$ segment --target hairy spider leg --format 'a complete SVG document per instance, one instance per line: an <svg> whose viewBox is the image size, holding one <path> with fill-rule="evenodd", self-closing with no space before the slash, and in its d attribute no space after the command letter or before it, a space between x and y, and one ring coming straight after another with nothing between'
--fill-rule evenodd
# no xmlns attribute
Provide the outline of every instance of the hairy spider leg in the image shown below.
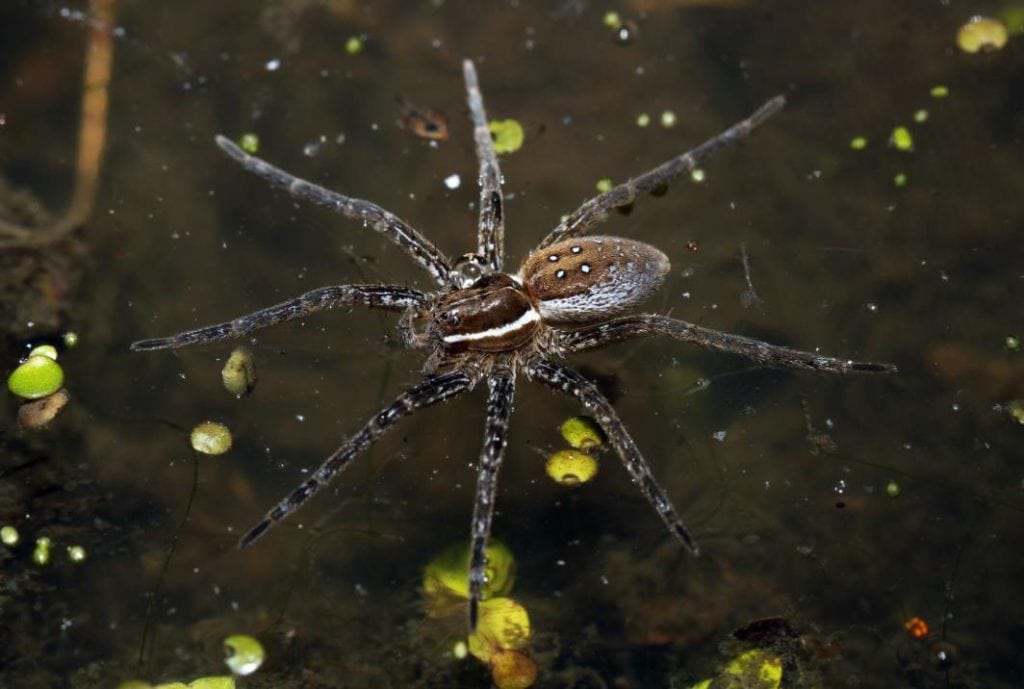
<svg viewBox="0 0 1024 689"><path fill-rule="evenodd" d="M557 345L566 354L589 350L639 337L666 336L704 348L737 355L767 366L840 374L859 373L897 373L897 367L890 364L840 359L816 353L775 345L759 340L702 327L680 320L656 314L640 314L616 318L606 322L570 331L559 331Z"/></svg>
<svg viewBox="0 0 1024 689"><path fill-rule="evenodd" d="M400 395L394 402L380 411L365 424L363 428L338 447L309 478L271 509L237 544L240 549L248 547L276 524L303 504L347 466L350 461L365 450L404 417L424 408L446 401L471 388L474 382L464 371L455 371L429 378Z"/></svg>
<svg viewBox="0 0 1024 689"><path fill-rule="evenodd" d="M486 547L491 531L499 472L507 444L508 425L513 406L515 387L515 372L509 368L503 368L490 375L487 380L489 389L483 444L477 469L477 483L471 527L471 548L469 582L469 633L476 632L482 590L485 583Z"/></svg>
<svg viewBox="0 0 1024 689"><path fill-rule="evenodd" d="M131 351L147 351L176 348L240 337L250 332L327 309L342 307L365 306L395 311L404 310L412 306L421 307L426 301L426 296L418 291L396 285L340 285L320 288L306 293L297 298L247 314L226 322L179 333L168 337L142 340L130 344Z"/></svg>
<svg viewBox="0 0 1024 689"><path fill-rule="evenodd" d="M709 139L697 147L686 152L585 202L568 216L541 241L536 250L541 250L563 239L584 234L594 226L604 221L612 210L633 203L641 193L667 185L691 171L701 162L722 148L742 139L785 105L785 98L780 95L769 100L748 118L734 124L723 132Z"/></svg>
<svg viewBox="0 0 1024 689"><path fill-rule="evenodd" d="M479 175L480 192L478 234L478 254L484 258L487 265L492 271L499 272L503 269L504 236L504 221L503 200L501 187L502 178L489 127L474 65L471 60L464 60L463 69L469 107L474 129L474 138L480 170Z"/></svg>
<svg viewBox="0 0 1024 689"><path fill-rule="evenodd" d="M216 144L245 169L264 179L272 185L283 189L293 196L324 206L350 218L360 220L395 243L431 274L439 285L451 285L451 266L447 258L428 240L418 231L394 214L369 201L348 197L295 176L257 157L249 155L227 137L217 135Z"/></svg>
<svg viewBox="0 0 1024 689"><path fill-rule="evenodd" d="M680 540L694 555L699 554L699 549L665 492L654 477L649 466L611 404L595 385L573 369L543 358L538 358L526 363L526 372L529 377L546 385L552 389L575 399L593 416L618 454L634 481L665 523L670 533Z"/></svg>

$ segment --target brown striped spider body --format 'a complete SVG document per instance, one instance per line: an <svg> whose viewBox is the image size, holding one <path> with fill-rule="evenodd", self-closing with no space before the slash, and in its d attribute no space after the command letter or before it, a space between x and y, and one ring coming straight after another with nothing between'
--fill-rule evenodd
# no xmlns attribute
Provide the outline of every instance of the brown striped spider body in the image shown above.
<svg viewBox="0 0 1024 689"><path fill-rule="evenodd" d="M715 151L742 138L785 104L780 96L769 101L756 112L701 145L585 202L545 237L514 274L504 272L504 214L501 177L472 61L463 64L479 165L481 185L477 250L452 262L406 221L370 202L341 195L301 179L245 152L225 137L217 137L217 144L243 167L294 196L325 206L382 233L402 248L439 283L434 293L393 285L337 285L314 290L292 300L226 322L130 345L134 351L169 349L239 337L268 326L330 308L362 306L400 312L399 329L407 346L428 352L424 380L398 396L332 453L314 473L269 511L240 541L240 548L248 546L310 498L403 417L456 396L485 381L489 390L470 535L469 626L474 631L485 577L485 547L491 531L498 474L503 459L518 373L576 400L598 422L633 479L673 535L696 553L696 544L611 404L592 382L558 361L571 354L634 338L663 335L703 347L743 356L763 365L836 373L895 371L894 366L841 359L775 345L654 314L625 314L648 298L659 287L669 269L669 259L657 248L635 240L608 236L583 236L615 209L633 203L641 194L673 182Z"/></svg>

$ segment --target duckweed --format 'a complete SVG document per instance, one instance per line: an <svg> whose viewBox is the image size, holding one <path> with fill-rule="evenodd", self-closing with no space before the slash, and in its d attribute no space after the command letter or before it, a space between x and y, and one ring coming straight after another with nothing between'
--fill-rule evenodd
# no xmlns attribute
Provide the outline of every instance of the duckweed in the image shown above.
<svg viewBox="0 0 1024 689"><path fill-rule="evenodd" d="M233 674L244 676L253 673L261 666L265 658L265 653L264 649L258 640L251 636L238 634L227 637L223 642L226 656L225 662Z"/></svg>
<svg viewBox="0 0 1024 689"><path fill-rule="evenodd" d="M622 25L621 17L618 12L612 11L608 11L602 16L602 21L605 26L611 29L616 29Z"/></svg>
<svg viewBox="0 0 1024 689"><path fill-rule="evenodd" d="M36 355L29 357L12 372L7 380L9 390L17 396L28 399L38 399L52 394L61 388L64 380L64 373L60 365L53 359L47 356Z"/></svg>
<svg viewBox="0 0 1024 689"><path fill-rule="evenodd" d="M899 483L893 480L891 480L886 483L885 490L887 497L894 499L899 498L902 492L902 489Z"/></svg>
<svg viewBox="0 0 1024 689"><path fill-rule="evenodd" d="M525 139L525 134L522 126L516 119L507 119L505 120L493 120L489 122L489 129L494 141L494 149L497 154L513 153L521 148Z"/></svg>
<svg viewBox="0 0 1024 689"><path fill-rule="evenodd" d="M1010 402L1006 405L1007 413L1020 424L1024 425L1024 400L1017 399Z"/></svg>
<svg viewBox="0 0 1024 689"><path fill-rule="evenodd" d="M536 664L531 657L521 651L515 650L500 650L492 655L491 661L492 680L499 689L526 689L535 683L538 672Z"/></svg>
<svg viewBox="0 0 1024 689"><path fill-rule="evenodd" d="M755 649L742 654L730 662L725 669L725 673L737 677L755 679L756 683L749 683L745 686L756 687L766 689L778 689L781 683L782 673L782 666L781 659L763 650Z"/></svg>
<svg viewBox="0 0 1024 689"><path fill-rule="evenodd" d="M928 120L930 115L927 109L919 109L914 112L913 118L916 123L923 123Z"/></svg>
<svg viewBox="0 0 1024 689"><path fill-rule="evenodd" d="M661 127L668 128L674 127L677 122L676 114L671 110L666 110L661 113L660 120Z"/></svg>
<svg viewBox="0 0 1024 689"><path fill-rule="evenodd" d="M892 131L889 138L889 145L894 148L901 151L909 152L913 151L914 144L912 135L907 127L901 126L897 126Z"/></svg>
<svg viewBox="0 0 1024 689"><path fill-rule="evenodd" d="M613 181L609 178L600 178L595 185L596 190L601 193L605 193L609 191L613 188Z"/></svg>
<svg viewBox="0 0 1024 689"><path fill-rule="evenodd" d="M33 562L38 565L42 566L46 565L50 562L52 541L49 537L44 536L37 538L35 546L32 556Z"/></svg>
<svg viewBox="0 0 1024 689"><path fill-rule="evenodd" d="M694 168L690 173L691 181L698 184L704 182L706 178L706 172L701 168Z"/></svg>
<svg viewBox="0 0 1024 689"><path fill-rule="evenodd" d="M942 85L936 85L930 89L930 95L934 98L938 99L948 97L950 92L948 86Z"/></svg>
<svg viewBox="0 0 1024 689"><path fill-rule="evenodd" d="M636 122L637 126L643 128L649 126L651 119L648 113L641 113L636 117Z"/></svg>
<svg viewBox="0 0 1024 689"><path fill-rule="evenodd" d="M20 535L16 527L10 525L6 525L0 528L0 540L5 546L12 547L18 544L20 540Z"/></svg>
<svg viewBox="0 0 1024 689"><path fill-rule="evenodd" d="M44 356L56 361L58 357L58 353L56 347L52 345L47 344L41 345L34 348L29 352L29 357L36 356Z"/></svg>
<svg viewBox="0 0 1024 689"><path fill-rule="evenodd" d="M573 448L579 450L586 450L602 445L605 439L602 430L592 418L584 416L577 416L568 419L562 423L559 429L564 440Z"/></svg>
<svg viewBox="0 0 1024 689"><path fill-rule="evenodd" d="M1013 352L1019 351L1021 346L1020 339L1016 336L1010 335L1005 337L1004 342L1004 346L1006 350Z"/></svg>
<svg viewBox="0 0 1024 689"><path fill-rule="evenodd" d="M558 483L567 486L577 486L590 480L596 475L598 466L596 460L590 455L575 449L559 450L549 457L546 464L546 471L551 478Z"/></svg>
<svg viewBox="0 0 1024 689"><path fill-rule="evenodd" d="M468 643L469 652L475 657L485 662L491 662L495 655L502 651L522 648L528 641L531 635L530 621L526 609L512 598L499 597L481 602L480 607L477 631L469 636Z"/></svg>
<svg viewBox="0 0 1024 689"><path fill-rule="evenodd" d="M713 686L740 686L750 689L780 689L783 671L781 659L765 650L759 649L754 649L741 654L728 663L721 674L717 678L703 680L693 685L690 689L708 689Z"/></svg>
<svg viewBox="0 0 1024 689"><path fill-rule="evenodd" d="M211 676L199 678L193 681L188 685L188 689L235 689L235 680L233 676Z"/></svg>
<svg viewBox="0 0 1024 689"><path fill-rule="evenodd" d="M1004 47L1008 39L1008 32L1004 24L997 19L980 16L974 16L959 28L957 35L957 45L963 51L969 53L977 53L981 51L994 51Z"/></svg>
<svg viewBox="0 0 1024 689"><path fill-rule="evenodd" d="M364 48L364 40L359 36L350 36L345 43L345 50L348 55L353 56L360 54Z"/></svg>
<svg viewBox="0 0 1024 689"><path fill-rule="evenodd" d="M893 179L893 183L896 187L900 188L905 187L908 181L908 178L906 174L901 172L896 174Z"/></svg>
<svg viewBox="0 0 1024 689"><path fill-rule="evenodd" d="M153 687L147 683L134 680L120 684L117 689L235 689L235 682L233 676L211 676L198 678L187 685L181 682L174 682L157 685Z"/></svg>
<svg viewBox="0 0 1024 689"><path fill-rule="evenodd" d="M249 394L253 390L257 380L256 371L252 353L246 346L239 346L234 349L229 356L221 372L223 385L229 392L240 398Z"/></svg>
<svg viewBox="0 0 1024 689"><path fill-rule="evenodd" d="M228 451L232 443L232 436L228 427L221 423L210 421L205 421L194 427L191 432L190 439L193 449L201 453L211 455L219 455Z"/></svg>
<svg viewBox="0 0 1024 689"><path fill-rule="evenodd" d="M64 346L69 349L73 348L78 345L79 338L78 334L73 331L65 332L62 338Z"/></svg>
<svg viewBox="0 0 1024 689"><path fill-rule="evenodd" d="M251 155L258 153L260 145L260 140L257 134L250 132L241 135L238 141L238 145L242 150Z"/></svg>
<svg viewBox="0 0 1024 689"><path fill-rule="evenodd" d="M423 586L425 595L429 598L437 599L445 596L468 597L468 586L470 547L469 543L458 543L446 548L427 564L425 569ZM485 580L482 591L483 598L505 595L511 590L515 579L515 560L510 550L497 539L491 538L485 550L486 561Z"/></svg>
<svg viewBox="0 0 1024 689"><path fill-rule="evenodd" d="M850 148L854 150L863 150L867 147L868 143L868 139L863 136L857 136L850 140Z"/></svg>

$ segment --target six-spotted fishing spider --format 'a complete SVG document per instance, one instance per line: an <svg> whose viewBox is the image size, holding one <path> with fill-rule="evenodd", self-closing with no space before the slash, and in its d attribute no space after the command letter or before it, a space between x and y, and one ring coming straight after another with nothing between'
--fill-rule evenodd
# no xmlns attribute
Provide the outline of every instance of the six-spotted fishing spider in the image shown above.
<svg viewBox="0 0 1024 689"><path fill-rule="evenodd" d="M271 509L240 541L240 547L248 546L310 498L403 417L468 391L484 380L489 390L471 528L469 626L474 631L485 573L485 547L491 530L498 474L505 451L517 373L573 398L596 419L633 479L675 537L696 553L696 544L611 404L591 381L557 361L568 355L639 337L667 336L706 348L740 355L763 365L836 373L895 371L895 366L840 359L774 345L655 314L621 315L648 298L662 282L671 264L658 248L634 240L609 236L583 237L615 209L633 203L639 195L672 182L719 149L742 138L784 106L783 97L773 98L750 116L697 147L583 203L547 235L514 273L504 272L504 213L500 174L473 62L466 60L463 67L479 165L480 196L477 251L451 261L409 224L371 202L347 197L298 178L245 152L225 137L217 137L217 145L246 169L299 198L321 204L380 232L405 250L439 284L435 292L424 292L402 286L377 284L327 286L283 303L223 323L130 345L134 351L168 349L238 337L265 327L330 308L364 306L400 312L399 329L407 346L428 352L423 381L401 394L333 452L309 478Z"/></svg>

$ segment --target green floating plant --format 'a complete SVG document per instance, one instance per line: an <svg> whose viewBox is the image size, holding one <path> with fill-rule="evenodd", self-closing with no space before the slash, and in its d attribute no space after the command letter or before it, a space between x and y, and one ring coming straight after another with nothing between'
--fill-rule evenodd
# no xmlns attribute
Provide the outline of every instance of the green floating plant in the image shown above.
<svg viewBox="0 0 1024 689"><path fill-rule="evenodd" d="M497 154L505 154L514 152L520 149L524 143L525 137L524 131L522 126L516 119L507 119L505 120L492 120L489 124L489 129L494 141L494 149Z"/></svg>
<svg viewBox="0 0 1024 689"><path fill-rule="evenodd" d="M238 634L227 637L223 642L225 651L225 662L233 674L244 676L253 673L261 666L265 658L265 652L263 647L257 639L248 635Z"/></svg>
<svg viewBox="0 0 1024 689"><path fill-rule="evenodd" d="M232 436L228 427L220 422L206 421L199 424L192 429L190 436L191 446L198 452L210 455L219 455L228 451L232 444Z"/></svg>
<svg viewBox="0 0 1024 689"><path fill-rule="evenodd" d="M9 390L14 394L25 399L38 399L52 394L61 388L64 380L64 371L54 358L46 355L37 354L29 357L12 372L7 381Z"/></svg>
<svg viewBox="0 0 1024 689"><path fill-rule="evenodd" d="M567 486L577 486L590 480L597 474L598 463L590 454L574 449L558 450L550 456L546 463L546 471L551 478L558 483Z"/></svg>
<svg viewBox="0 0 1024 689"><path fill-rule="evenodd" d="M568 419L562 423L559 429L564 440L573 448L579 450L585 450L602 445L605 439L603 433L598 425L592 418L585 416L576 416Z"/></svg>

